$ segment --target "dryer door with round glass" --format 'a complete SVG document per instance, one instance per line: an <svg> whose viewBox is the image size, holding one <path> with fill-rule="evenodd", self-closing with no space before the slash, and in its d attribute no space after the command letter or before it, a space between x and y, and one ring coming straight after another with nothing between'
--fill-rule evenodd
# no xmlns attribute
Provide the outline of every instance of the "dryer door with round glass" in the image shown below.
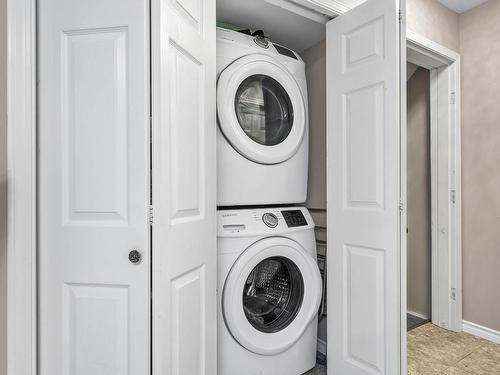
<svg viewBox="0 0 500 375"><path fill-rule="evenodd" d="M217 91L217 108L219 125L226 138L239 153L253 161L264 164L275 164L285 161L294 155L301 143L306 129L306 114L303 96L297 82L287 69L279 62L270 56L254 54L242 57L231 64L219 76Z"/></svg>
<svg viewBox="0 0 500 375"><path fill-rule="evenodd" d="M297 243L290 239L279 237L270 237L257 242L248 248L236 261L229 273L224 286L222 304L224 319L231 334L243 347L258 354L271 355L285 351L293 345L302 335L316 315L321 297L321 279L316 261Z"/></svg>

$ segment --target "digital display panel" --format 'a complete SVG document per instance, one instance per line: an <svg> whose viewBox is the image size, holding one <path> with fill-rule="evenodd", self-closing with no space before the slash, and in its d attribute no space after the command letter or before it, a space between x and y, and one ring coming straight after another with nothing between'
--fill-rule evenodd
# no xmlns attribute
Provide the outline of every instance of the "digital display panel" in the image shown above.
<svg viewBox="0 0 500 375"><path fill-rule="evenodd" d="M307 226L307 222L301 210L288 210L287 211L283 211L281 212L286 222L288 227L290 227Z"/></svg>

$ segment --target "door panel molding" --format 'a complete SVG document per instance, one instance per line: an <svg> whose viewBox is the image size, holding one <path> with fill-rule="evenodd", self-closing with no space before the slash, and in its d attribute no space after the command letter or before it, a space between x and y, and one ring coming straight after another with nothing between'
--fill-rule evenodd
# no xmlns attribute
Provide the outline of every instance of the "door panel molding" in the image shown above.
<svg viewBox="0 0 500 375"><path fill-rule="evenodd" d="M400 31L405 29L397 17L400 4L398 0L369 0L327 23L327 109L328 209L328 301L332 302L328 317L328 374L341 373L347 375L399 375L401 368L400 360L401 342L400 311L401 277L400 262L401 244L399 235L403 213L400 209L401 129L405 119L401 116L401 52L405 43L400 37Z"/></svg>
<svg viewBox="0 0 500 375"><path fill-rule="evenodd" d="M37 178L38 334L38 375L85 374L145 374L150 370L151 232L148 218L150 202L150 86L149 0L113 0L84 4L77 0L38 0L37 99ZM130 256L133 250L141 255L139 259Z"/></svg>
<svg viewBox="0 0 500 375"><path fill-rule="evenodd" d="M217 375L217 348L216 341L217 327L216 260L216 177L215 173L216 119L216 35L215 0L152 0L151 24L152 36L152 154L153 224L152 325L153 331L152 374L157 375ZM193 347L197 348L193 356Z"/></svg>

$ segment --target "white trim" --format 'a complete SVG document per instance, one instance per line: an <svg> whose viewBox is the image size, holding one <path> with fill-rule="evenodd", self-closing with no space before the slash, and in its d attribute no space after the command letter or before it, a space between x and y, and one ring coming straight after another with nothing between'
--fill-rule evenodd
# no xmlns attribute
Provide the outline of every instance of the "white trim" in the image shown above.
<svg viewBox="0 0 500 375"><path fill-rule="evenodd" d="M331 0L286 0L295 3L299 5L317 12L328 16L333 17L340 15L348 11L352 6L346 5L345 1Z"/></svg>
<svg viewBox="0 0 500 375"><path fill-rule="evenodd" d="M441 45L411 30L407 29L407 45L410 50L407 57L408 61L420 66L422 66L428 69L434 68L453 63L460 60L460 55L456 52Z"/></svg>
<svg viewBox="0 0 500 375"><path fill-rule="evenodd" d="M407 341L406 337L407 331L407 261L407 191L407 154L406 150L407 146L407 50L406 46L407 42L406 11L406 0L400 1L400 14L405 16L400 18L400 23L399 28L400 38L399 42L400 46L400 119L400 159L399 163L400 175L400 207L399 224L400 228L399 245L400 266L399 270L400 286L400 354L399 363L400 375L407 374Z"/></svg>
<svg viewBox="0 0 500 375"><path fill-rule="evenodd" d="M462 323L464 333L465 332L471 334L484 339L495 343L500 344L500 331L498 331L482 326L481 325L464 320Z"/></svg>
<svg viewBox="0 0 500 375"><path fill-rule="evenodd" d="M432 206L432 285L433 293L432 310L433 322L438 325L458 332L461 331L462 314L461 269L461 241L460 166L460 110L459 73L460 59L441 67L431 69L431 122ZM451 93L454 93L455 104L451 104ZM455 290L455 298L452 297L452 290Z"/></svg>
<svg viewBox="0 0 500 375"><path fill-rule="evenodd" d="M412 310L407 310L407 313L414 316L425 320L430 319L430 316L429 316L425 314L419 313Z"/></svg>
<svg viewBox="0 0 500 375"><path fill-rule="evenodd" d="M300 3L300 1L286 0L264 0L268 3L287 10L298 15L309 19L315 22L322 24L326 24L332 17L324 14L326 12L319 12L318 10L312 9L309 6L307 7Z"/></svg>
<svg viewBox="0 0 500 375"><path fill-rule="evenodd" d="M327 354L327 343L326 341L319 338L317 338L317 351L326 356Z"/></svg>
<svg viewBox="0 0 500 375"><path fill-rule="evenodd" d="M7 90L8 106L8 217L8 326L7 343L8 353L7 374L12 375L35 375L37 366L36 349L36 223L36 45L36 0L8 0L7 6L8 40L8 86Z"/></svg>
<svg viewBox="0 0 500 375"><path fill-rule="evenodd" d="M455 203L451 215L455 219L451 222L454 244L455 251L451 260L452 267L455 271L453 276L453 280L456 286L456 299L454 308L455 322L455 327L458 331L462 330L463 320L463 303L462 272L462 173L462 161L461 130L461 59L459 54L455 61L452 73L455 78L455 111L453 112L455 125L453 129L454 131L452 138L453 147L451 151L455 156L455 163L452 167L455 175L450 178L454 182L455 194Z"/></svg>
<svg viewBox="0 0 500 375"><path fill-rule="evenodd" d="M461 176L460 117L460 55L412 31L408 31L407 37L408 61L430 69L431 87L431 170L432 224L432 323L457 332L462 330L461 237ZM455 92L455 105L450 102L451 92ZM451 193L455 194L455 202L451 201ZM452 288L455 293L455 298L452 297Z"/></svg>

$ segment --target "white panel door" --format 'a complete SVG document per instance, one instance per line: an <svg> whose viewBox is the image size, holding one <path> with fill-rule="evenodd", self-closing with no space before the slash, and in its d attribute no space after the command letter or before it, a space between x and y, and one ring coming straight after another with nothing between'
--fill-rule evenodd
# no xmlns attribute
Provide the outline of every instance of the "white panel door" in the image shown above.
<svg viewBox="0 0 500 375"><path fill-rule="evenodd" d="M394 375L400 373L400 145L401 100L400 95L400 28L398 0L369 0L363 4L329 22L327 26L327 51L328 193L328 356L329 374L350 375L365 375L369 374Z"/></svg>
<svg viewBox="0 0 500 375"><path fill-rule="evenodd" d="M39 85L38 92L39 114L38 131L39 269L39 375L144 375L150 371L150 230L148 218L149 204L149 8L147 0L39 0L38 5L38 53ZM129 252L136 249L143 257L135 264L129 260Z"/></svg>
<svg viewBox="0 0 500 375"><path fill-rule="evenodd" d="M152 46L153 198L154 215L153 224L153 375L216 375L217 342L216 337L217 322L216 295L216 154L216 87L215 0L152 0Z"/></svg>

